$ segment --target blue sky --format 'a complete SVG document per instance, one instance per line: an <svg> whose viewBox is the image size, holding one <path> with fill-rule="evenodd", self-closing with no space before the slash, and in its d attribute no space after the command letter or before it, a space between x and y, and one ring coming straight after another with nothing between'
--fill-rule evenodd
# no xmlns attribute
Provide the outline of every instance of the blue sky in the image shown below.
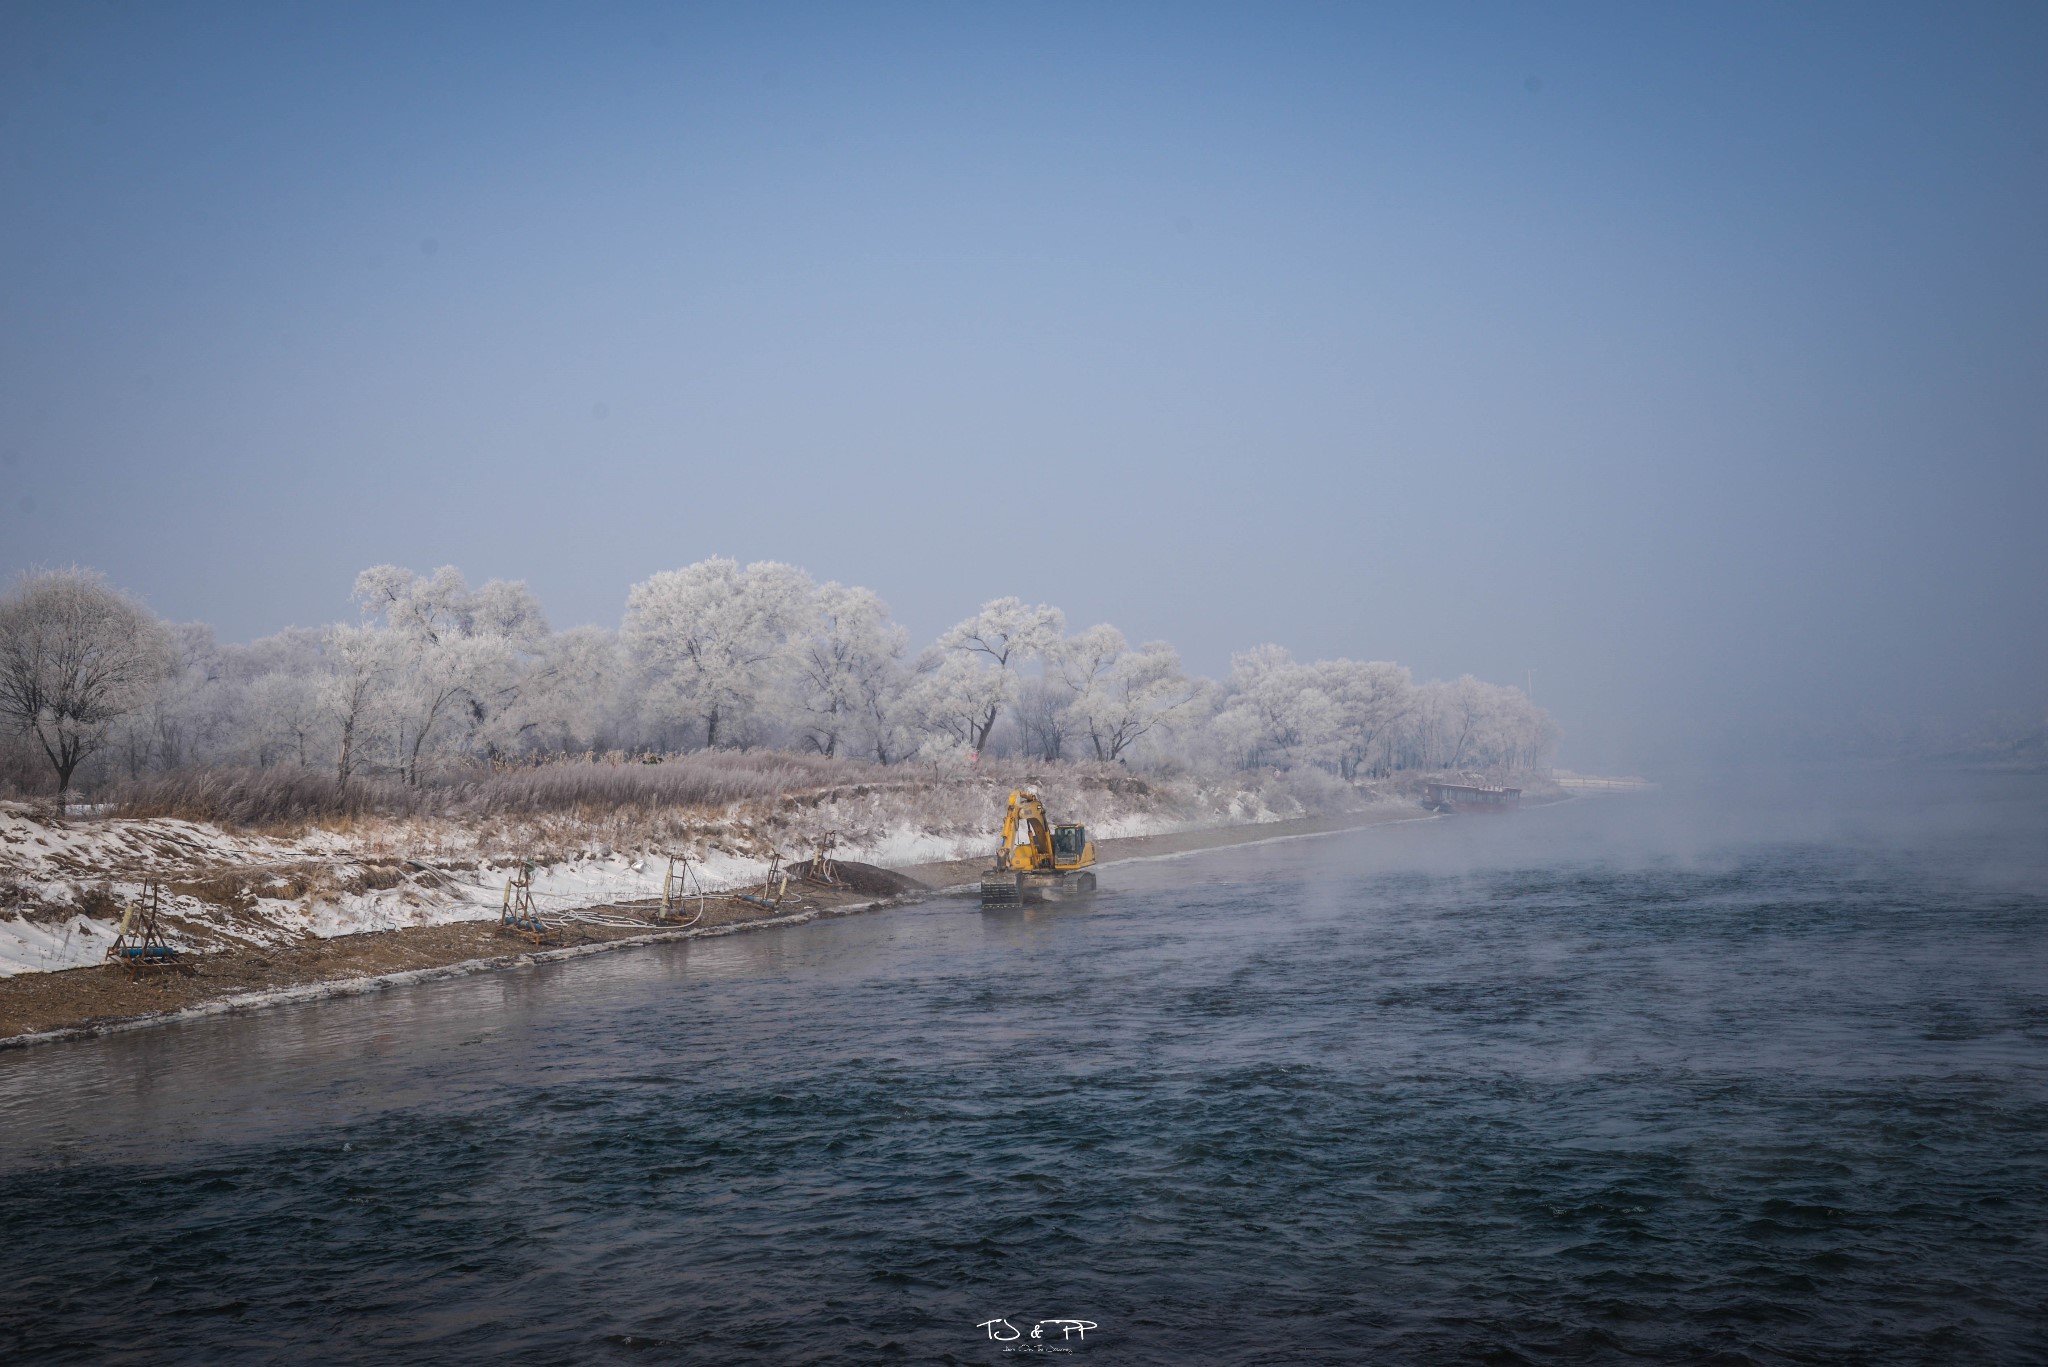
<svg viewBox="0 0 2048 1367"><path fill-rule="evenodd" d="M1758 732L1769 720L2047 706L2048 501L2048 9L2011 6L1006 5L188 6L12 4L0 24L0 569L79 561L102 569L170 617L214 621L231 640L344 616L353 572L381 560L529 580L559 626L617 620L630 582L710 554L782 559L880 591L921 639L1006 592L1176 644L1207 673L1258 641L1523 682L1567 725L1566 762L1628 765Z"/></svg>

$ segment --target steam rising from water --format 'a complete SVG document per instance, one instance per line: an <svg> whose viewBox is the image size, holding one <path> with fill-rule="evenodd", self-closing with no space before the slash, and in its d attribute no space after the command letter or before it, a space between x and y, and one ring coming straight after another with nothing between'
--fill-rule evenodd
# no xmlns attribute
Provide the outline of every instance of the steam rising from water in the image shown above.
<svg viewBox="0 0 2048 1367"><path fill-rule="evenodd" d="M2048 881L2033 843L2048 806L2039 780L1953 778L1915 805L1863 784L1578 802L1501 821L1435 822L1107 869L1098 906L994 916L954 903L17 1055L0 1082L0 1197L19 1236L0 1251L0 1320L32 1354L85 1361L129 1331L128 1311L147 1302L165 1359L266 1358L347 1343L381 1359L614 1356L629 1348L715 1361L997 1360L978 1323L1078 1315L1101 1325L1087 1346L1121 1361L1588 1359L1988 1359L2030 1352L2048 1269L2048 1193L2034 1158L2048 1115L2039 1062L2048 1021Z"/></svg>

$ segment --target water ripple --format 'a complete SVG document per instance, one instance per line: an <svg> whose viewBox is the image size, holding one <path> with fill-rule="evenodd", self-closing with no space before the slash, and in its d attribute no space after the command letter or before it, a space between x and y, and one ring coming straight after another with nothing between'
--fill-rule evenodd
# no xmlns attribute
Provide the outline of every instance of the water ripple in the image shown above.
<svg viewBox="0 0 2048 1367"><path fill-rule="evenodd" d="M0 1340L15 1361L1004 1361L979 1323L1078 1316L1099 1326L1078 1346L1120 1362L1901 1362L2030 1359L2041 1352L2048 1273L2047 900L2030 874L1977 878L1984 843L1734 840L1708 854L1616 849L1614 808L1591 803L1495 834L1443 825L1116 869L1096 908L985 916L957 902L8 1056L0 1082Z"/></svg>

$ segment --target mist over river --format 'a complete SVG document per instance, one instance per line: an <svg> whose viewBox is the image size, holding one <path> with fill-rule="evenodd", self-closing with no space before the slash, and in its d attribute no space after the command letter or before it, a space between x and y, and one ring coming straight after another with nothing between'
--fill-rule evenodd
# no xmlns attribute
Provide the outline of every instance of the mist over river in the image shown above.
<svg viewBox="0 0 2048 1367"><path fill-rule="evenodd" d="M2048 1353L2048 777L1885 773L1675 790L1108 866L1094 906L987 914L961 900L0 1054L0 1357L10 1361L1004 1362L1032 1349L1112 1362L2025 1361Z"/></svg>

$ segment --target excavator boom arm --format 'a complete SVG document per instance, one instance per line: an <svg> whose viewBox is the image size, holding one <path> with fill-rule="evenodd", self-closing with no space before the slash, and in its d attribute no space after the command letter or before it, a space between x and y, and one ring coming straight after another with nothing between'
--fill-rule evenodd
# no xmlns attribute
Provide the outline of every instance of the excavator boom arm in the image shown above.
<svg viewBox="0 0 2048 1367"><path fill-rule="evenodd" d="M1041 801L1035 793L1020 790L1010 793L1004 822L1001 861L1010 868L1025 871L1053 869L1054 861L1051 828Z"/></svg>

